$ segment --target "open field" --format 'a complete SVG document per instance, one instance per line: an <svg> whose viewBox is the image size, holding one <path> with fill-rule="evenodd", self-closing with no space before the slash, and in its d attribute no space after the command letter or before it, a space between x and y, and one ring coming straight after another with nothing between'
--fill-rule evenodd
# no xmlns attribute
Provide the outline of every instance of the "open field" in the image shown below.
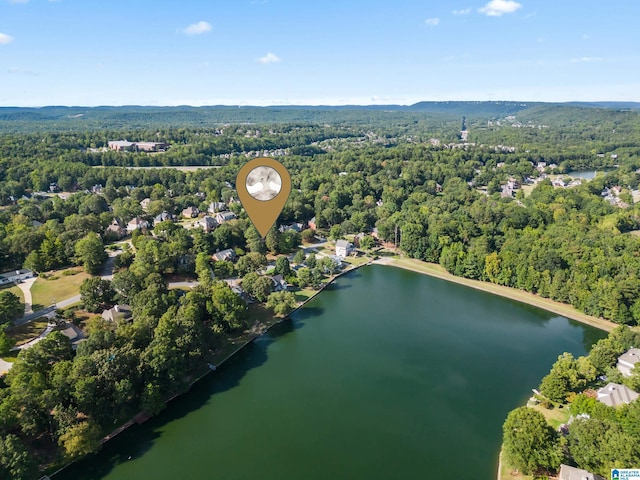
<svg viewBox="0 0 640 480"><path fill-rule="evenodd" d="M530 293L517 289L480 281L468 279L450 274L440 265L407 258L386 258L378 260L378 263L399 267L440 278L525 303L538 307L608 332L614 329L617 325L612 322L585 314L570 305L558 302Z"/></svg>
<svg viewBox="0 0 640 480"><path fill-rule="evenodd" d="M78 295L80 286L83 281L92 276L78 269L78 273L70 275L63 275L61 271L55 272L53 276L48 279L38 278L31 289L34 307L34 312L39 307L46 307L55 302L59 302L68 298Z"/></svg>

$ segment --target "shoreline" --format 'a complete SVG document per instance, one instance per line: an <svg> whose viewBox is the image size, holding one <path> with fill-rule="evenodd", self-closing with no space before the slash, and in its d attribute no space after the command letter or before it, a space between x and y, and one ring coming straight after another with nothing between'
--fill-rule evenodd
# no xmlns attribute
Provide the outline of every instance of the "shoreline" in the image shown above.
<svg viewBox="0 0 640 480"><path fill-rule="evenodd" d="M337 279L342 276L358 269L366 265L370 265L375 262L372 260L364 264L355 266L351 265L347 268L332 277L315 292L285 316L280 318L273 316L271 322L263 323L259 333L252 334L240 341L235 349L223 357L219 362L214 364L215 370L208 368L200 373L194 373L195 377L182 392L177 393L165 400L165 407L168 407L171 401L180 396L187 394L194 385L210 374L215 372L219 367L232 358L257 338L261 337L266 333L274 326L281 323L286 320L294 313L303 307ZM148 416L144 412L140 412L125 423L102 438L100 442L101 447L103 445L134 425L139 425L154 416ZM64 470L71 465L87 457L83 457L66 464L59 468L54 472L49 474L42 472L45 476L51 478ZM142 422L136 420L143 418Z"/></svg>
<svg viewBox="0 0 640 480"><path fill-rule="evenodd" d="M619 325L604 319L591 316L581 312L571 305L555 301L523 290L482 281L469 279L451 274L439 265L408 258L395 258L383 257L374 261L373 264L384 265L399 268L434 277L455 283L537 307L578 322L609 332Z"/></svg>

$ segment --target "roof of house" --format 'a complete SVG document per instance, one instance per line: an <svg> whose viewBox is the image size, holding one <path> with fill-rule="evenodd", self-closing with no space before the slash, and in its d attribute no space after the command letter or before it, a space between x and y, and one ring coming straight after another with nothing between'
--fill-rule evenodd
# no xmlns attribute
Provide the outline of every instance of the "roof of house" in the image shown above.
<svg viewBox="0 0 640 480"><path fill-rule="evenodd" d="M271 277L276 282L280 284L286 284L286 282L282 274L278 274Z"/></svg>
<svg viewBox="0 0 640 480"><path fill-rule="evenodd" d="M104 320L111 321L127 319L131 317L132 315L131 307L128 305L122 304L124 305L116 305L112 308L102 312L102 317Z"/></svg>
<svg viewBox="0 0 640 480"><path fill-rule="evenodd" d="M625 363L631 366L635 364L640 361L640 349L636 348L631 348L619 357L617 361Z"/></svg>
<svg viewBox="0 0 640 480"><path fill-rule="evenodd" d="M233 259L236 257L235 251L232 249L227 249L214 253L212 256L213 259L218 261L222 260L226 260Z"/></svg>
<svg viewBox="0 0 640 480"><path fill-rule="evenodd" d="M348 241L344 240L337 240L336 243L336 247L339 248L343 248L347 249L351 247L351 245Z"/></svg>
<svg viewBox="0 0 640 480"><path fill-rule="evenodd" d="M622 404L627 404L632 402L637 399L640 395L624 385L614 383L610 383L597 391L598 401L607 405L615 407Z"/></svg>
<svg viewBox="0 0 640 480"><path fill-rule="evenodd" d="M140 217L136 217L134 218L128 222L128 225L141 225L148 224L148 222Z"/></svg>
<svg viewBox="0 0 640 480"><path fill-rule="evenodd" d="M602 476L588 472L588 471L566 465L562 464L560 468L559 480L604 480Z"/></svg>

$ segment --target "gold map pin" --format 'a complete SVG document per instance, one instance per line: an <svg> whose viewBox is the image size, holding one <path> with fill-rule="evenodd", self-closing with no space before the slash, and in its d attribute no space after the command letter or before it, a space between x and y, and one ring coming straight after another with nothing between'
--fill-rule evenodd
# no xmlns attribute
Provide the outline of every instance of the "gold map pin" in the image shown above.
<svg viewBox="0 0 640 480"><path fill-rule="evenodd" d="M236 179L236 189L240 200L249 217L260 234L264 238L275 222L287 201L291 191L291 178L285 167L279 162L271 158L258 158L250 161L241 168Z"/></svg>

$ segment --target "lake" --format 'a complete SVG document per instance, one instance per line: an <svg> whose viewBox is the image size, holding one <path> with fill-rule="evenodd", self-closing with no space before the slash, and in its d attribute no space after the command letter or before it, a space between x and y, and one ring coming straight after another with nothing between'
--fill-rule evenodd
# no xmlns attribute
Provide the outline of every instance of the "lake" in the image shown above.
<svg viewBox="0 0 640 480"><path fill-rule="evenodd" d="M594 179L597 173L604 174L608 173L611 171L616 170L611 168L605 168L597 170L580 170L568 172L566 175L575 178L580 178L588 180Z"/></svg>
<svg viewBox="0 0 640 480"><path fill-rule="evenodd" d="M536 308L453 283L387 266L368 266L344 276L286 321L278 325L176 400L161 415L128 430L107 444L100 453L63 471L54 480L207 479L345 479L358 480L430 478L495 479L503 423L510 410L525 403L560 353L583 354L606 333Z"/></svg>

